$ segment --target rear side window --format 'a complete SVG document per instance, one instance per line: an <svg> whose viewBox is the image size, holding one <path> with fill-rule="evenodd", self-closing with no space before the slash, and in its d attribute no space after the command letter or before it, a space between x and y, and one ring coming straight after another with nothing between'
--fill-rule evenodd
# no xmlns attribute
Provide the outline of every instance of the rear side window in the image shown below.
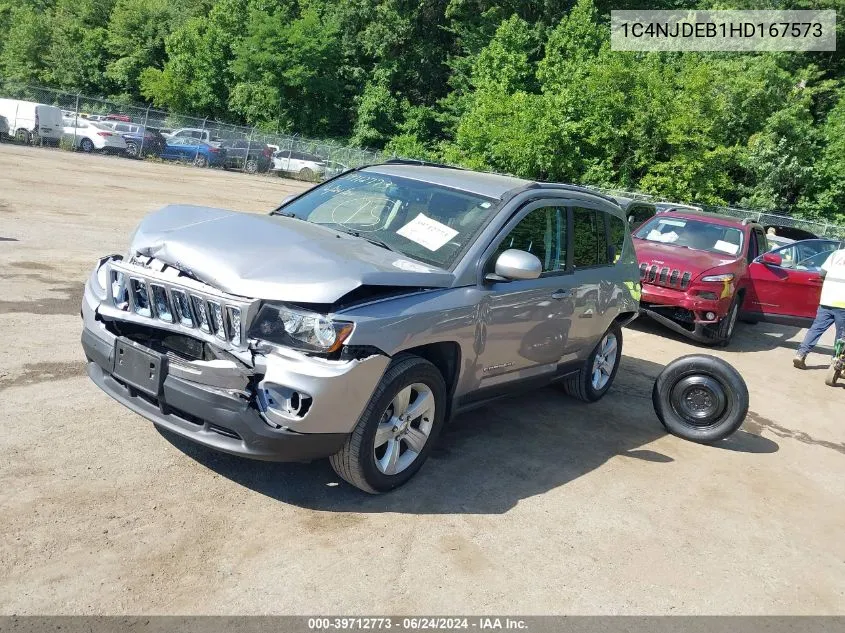
<svg viewBox="0 0 845 633"><path fill-rule="evenodd" d="M584 208L575 207L572 209L573 215L573 263L576 268L585 268L609 264L607 236L605 229L604 216L603 212Z"/></svg>
<svg viewBox="0 0 845 633"><path fill-rule="evenodd" d="M625 222L619 218L611 214L607 214L608 226L608 234L610 250L609 256L614 264L617 261L623 252L625 238L626 228Z"/></svg>

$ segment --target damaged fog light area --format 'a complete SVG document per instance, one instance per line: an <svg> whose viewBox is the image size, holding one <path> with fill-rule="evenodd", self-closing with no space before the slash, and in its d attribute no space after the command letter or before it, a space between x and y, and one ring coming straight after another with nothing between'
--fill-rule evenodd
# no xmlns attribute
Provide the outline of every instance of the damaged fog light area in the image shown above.
<svg viewBox="0 0 845 633"><path fill-rule="evenodd" d="M263 384L256 393L259 409L268 423L275 428L281 428L290 422L300 420L308 413L313 400L311 396L302 392L281 385L271 384Z"/></svg>

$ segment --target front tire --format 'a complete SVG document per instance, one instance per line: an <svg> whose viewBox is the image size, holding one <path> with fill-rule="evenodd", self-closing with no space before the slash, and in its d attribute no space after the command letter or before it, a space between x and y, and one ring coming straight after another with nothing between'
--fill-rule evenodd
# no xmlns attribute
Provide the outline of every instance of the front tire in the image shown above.
<svg viewBox="0 0 845 633"><path fill-rule="evenodd" d="M566 378L561 385L568 395L585 402L595 402L604 396L610 388L615 378L622 357L622 331L620 326L614 322L599 342L578 372Z"/></svg>
<svg viewBox="0 0 845 633"><path fill-rule="evenodd" d="M741 302L741 296L736 293L732 301L727 314L718 324L716 344L720 346L727 346L730 342L734 334L739 314Z"/></svg>
<svg viewBox="0 0 845 633"><path fill-rule="evenodd" d="M391 362L343 448L330 458L331 466L341 478L363 491L374 494L388 491L405 483L421 468L437 438L444 421L447 397L445 381L437 368L427 360L408 354L401 354Z"/></svg>
<svg viewBox="0 0 845 633"><path fill-rule="evenodd" d="M714 356L700 354L684 356L668 364L658 376L653 387L652 398L654 408L662 424L669 433L697 443L712 443L728 437L741 427L748 412L749 400L747 385L737 370L727 362Z"/></svg>
<svg viewBox="0 0 845 633"><path fill-rule="evenodd" d="M127 144L126 151L127 155L131 158L138 158L140 154L140 150L138 145L134 142L128 142Z"/></svg>

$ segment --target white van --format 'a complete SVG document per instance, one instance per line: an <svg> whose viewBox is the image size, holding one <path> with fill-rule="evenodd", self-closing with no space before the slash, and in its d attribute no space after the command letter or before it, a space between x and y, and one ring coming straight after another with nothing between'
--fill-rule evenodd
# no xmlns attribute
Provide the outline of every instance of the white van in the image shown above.
<svg viewBox="0 0 845 633"><path fill-rule="evenodd" d="M4 116L7 120L9 125L9 135L15 137L19 140L28 144L39 138L49 144L58 144L63 132L62 113L59 107L26 101L11 99L0 99L0 116Z"/></svg>

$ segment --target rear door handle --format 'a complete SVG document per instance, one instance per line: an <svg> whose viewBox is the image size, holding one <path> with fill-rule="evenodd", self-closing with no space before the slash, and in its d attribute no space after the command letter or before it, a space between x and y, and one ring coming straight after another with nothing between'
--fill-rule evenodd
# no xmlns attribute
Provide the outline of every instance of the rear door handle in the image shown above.
<svg viewBox="0 0 845 633"><path fill-rule="evenodd" d="M560 289L554 292L553 292L551 296L553 299L560 300L567 298L571 296L572 292L571 290L566 290Z"/></svg>

